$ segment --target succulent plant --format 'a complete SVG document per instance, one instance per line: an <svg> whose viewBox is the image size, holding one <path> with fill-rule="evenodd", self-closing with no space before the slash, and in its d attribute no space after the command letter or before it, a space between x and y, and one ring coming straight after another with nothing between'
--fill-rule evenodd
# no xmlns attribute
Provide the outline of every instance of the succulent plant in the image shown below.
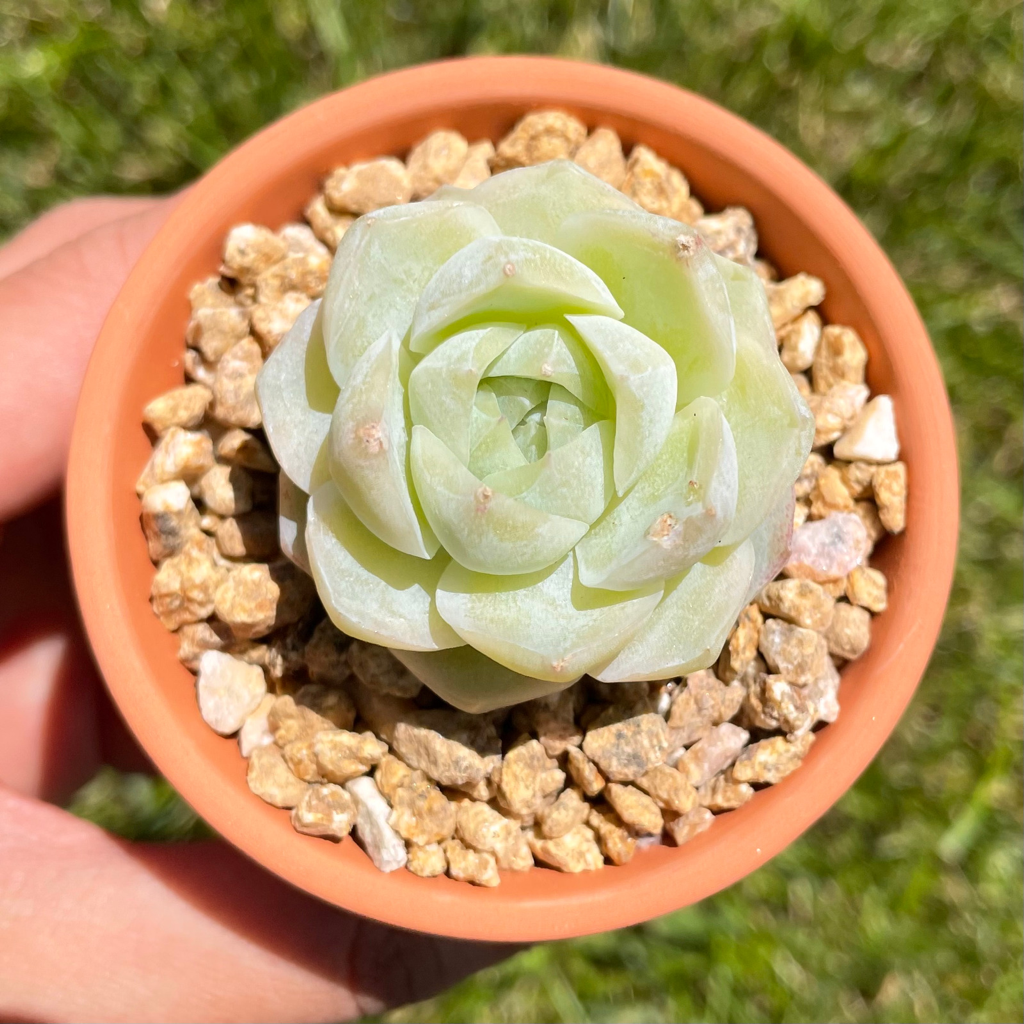
<svg viewBox="0 0 1024 1024"><path fill-rule="evenodd" d="M323 299L305 311L262 369L257 390L267 435L282 469L282 546L311 573L330 618L347 634L385 646L441 697L466 710L483 711L556 691L588 673L606 682L669 678L713 663L741 608L778 571L792 528L792 486L810 449L814 422L778 355L764 288L754 271L716 256L692 227L647 213L620 193L568 161L502 172L469 191L445 186L427 201L379 210L354 222L339 246Z"/></svg>

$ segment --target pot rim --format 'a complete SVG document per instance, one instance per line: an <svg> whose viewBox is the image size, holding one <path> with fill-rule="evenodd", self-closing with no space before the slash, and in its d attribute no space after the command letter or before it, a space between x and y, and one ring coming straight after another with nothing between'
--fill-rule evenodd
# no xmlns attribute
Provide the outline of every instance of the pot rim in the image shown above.
<svg viewBox="0 0 1024 1024"><path fill-rule="evenodd" d="M121 713L154 763L198 813L239 850L301 889L353 912L408 929L477 940L532 941L586 934L630 925L698 901L742 878L786 847L837 801L876 755L914 693L936 642L953 577L958 525L958 480L954 428L938 362L915 306L892 265L850 208L818 176L769 136L709 101L669 84L623 70L545 57L473 57L428 64L382 75L313 102L259 132L220 161L188 191L134 268L105 322L89 364L76 415L67 474L67 530L73 577L85 627L102 675ZM286 813L237 794L245 763L234 776L219 767L205 738L173 720L167 679L181 675L172 648L131 627L140 605L124 576L125 547L137 548L115 524L129 501L137 521L136 493L116 485L115 446L132 425L123 408L137 367L136 340L155 335L157 308L174 274L200 239L222 238L225 209L258 211L284 177L300 166L307 177L328 139L398 121L455 126L461 112L494 108L526 110L551 107L585 112L591 126L605 122L645 141L668 160L674 142L705 152L729 172L696 192L728 194L731 182L783 208L779 216L820 258L824 268L802 267L838 287L837 309L862 332L872 354L868 374L883 373L893 385L911 480L907 534L889 541L883 560L894 563L894 596L873 650L843 674L852 698L835 724L822 730L802 769L725 816L683 849L647 849L627 866L575 876L546 871L509 875L497 889L480 889L445 879L421 879L406 872L380 875L352 842L336 847L291 833ZM142 432L140 405L133 430Z"/></svg>

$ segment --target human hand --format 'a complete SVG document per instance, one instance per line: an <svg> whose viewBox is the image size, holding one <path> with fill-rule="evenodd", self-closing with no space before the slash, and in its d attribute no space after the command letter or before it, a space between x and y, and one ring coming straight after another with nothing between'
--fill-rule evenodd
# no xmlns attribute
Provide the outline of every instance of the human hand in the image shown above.
<svg viewBox="0 0 1024 1024"><path fill-rule="evenodd" d="M57 208L0 249L0 520L0 651L0 1020L193 1021L336 1021L425 997L511 952L511 947L440 939L398 931L336 910L293 889L219 841L163 846L125 842L45 801L63 801L104 763L144 771L147 763L121 724L94 670L79 623L69 582L58 499L78 389L100 325L130 269L177 200L90 199Z"/></svg>

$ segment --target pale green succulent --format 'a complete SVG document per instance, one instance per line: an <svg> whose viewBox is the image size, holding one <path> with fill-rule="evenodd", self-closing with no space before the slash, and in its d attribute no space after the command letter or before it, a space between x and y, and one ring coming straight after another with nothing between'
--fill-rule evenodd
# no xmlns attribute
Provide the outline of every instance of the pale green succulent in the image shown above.
<svg viewBox="0 0 1024 1024"><path fill-rule="evenodd" d="M814 421L778 356L763 285L752 270L715 256L692 228L651 214L573 163L558 161L502 173L469 191L445 187L425 202L379 210L353 223L338 249L324 297L304 312L260 373L258 394L268 438L282 469L282 546L311 572L330 619L347 634L387 647L435 692L465 710L482 711L555 691L588 673L606 682L668 678L711 665L744 603L779 569L792 526L792 486L810 449Z"/></svg>

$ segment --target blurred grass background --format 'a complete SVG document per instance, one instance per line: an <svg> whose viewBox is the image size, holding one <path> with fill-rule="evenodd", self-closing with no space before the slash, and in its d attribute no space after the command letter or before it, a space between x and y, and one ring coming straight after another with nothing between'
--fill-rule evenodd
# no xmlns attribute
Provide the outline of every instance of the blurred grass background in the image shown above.
<svg viewBox="0 0 1024 1024"><path fill-rule="evenodd" d="M1021 673L1022 669L1022 388L1021 5L1003 0L644 0L141 0L0 0L0 239L57 201L90 193L158 194L188 182L257 128L323 92L408 63L467 53L538 52L620 64L699 91L771 132L832 183L876 234L913 291L942 361L959 427L963 504L960 564L945 629L927 676L895 735L859 783L814 829L759 872L704 904L625 931L535 948L436 999L380 1018L391 1021L716 1021L1021 1021L1022 1015ZM77 796L72 809L122 834L142 839L188 838L203 828L164 782L103 772Z"/></svg>

